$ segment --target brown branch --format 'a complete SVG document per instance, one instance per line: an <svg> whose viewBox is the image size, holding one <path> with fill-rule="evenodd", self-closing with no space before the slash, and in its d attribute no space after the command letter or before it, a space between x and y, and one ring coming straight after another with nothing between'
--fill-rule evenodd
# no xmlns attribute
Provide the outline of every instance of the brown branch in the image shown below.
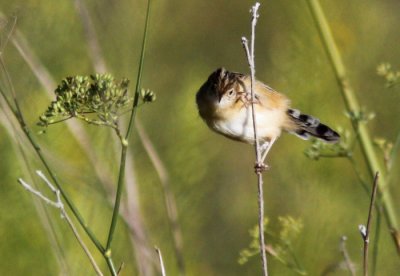
<svg viewBox="0 0 400 276"><path fill-rule="evenodd" d="M379 172L376 172L374 179L373 186L370 203L367 222L367 226L361 225L359 225L359 230L363 239L364 243L363 266L363 275L366 276L368 275L368 259L369 241L370 227L372 219L372 211L375 201L377 191L378 183Z"/></svg>

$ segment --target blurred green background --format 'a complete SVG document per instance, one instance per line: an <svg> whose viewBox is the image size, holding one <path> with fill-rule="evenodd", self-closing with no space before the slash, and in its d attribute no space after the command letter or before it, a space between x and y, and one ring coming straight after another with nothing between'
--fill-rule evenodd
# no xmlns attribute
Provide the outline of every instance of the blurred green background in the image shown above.
<svg viewBox="0 0 400 276"><path fill-rule="evenodd" d="M213 70L221 66L234 71L249 72L240 40L243 35L249 37L250 23L249 9L253 1L172 1L153 1L142 86L156 91L157 102L139 108L138 117L167 169L171 191L175 196L183 238L183 254L187 275L259 275L261 271L259 256L252 257L244 266L237 263L239 252L252 241L247 231L257 224L257 185L253 171L254 153L251 146L228 140L209 131L198 115L195 104L195 93ZM310 160L303 153L310 143L284 133L271 151L268 163L271 168L265 175L265 203L269 231L279 233L278 216L289 216L302 220L304 228L293 244L297 258L309 275L320 275L344 260L339 249L340 236L348 236L347 248L359 274L362 270L362 242L357 225L366 222L369 199L349 162L343 158ZM305 1L271 0L261 1L260 18L257 26L256 51L257 78L289 96L293 106L320 119L335 128L342 127L352 131L332 69ZM376 75L376 66L384 61L400 67L399 41L400 2L396 0L325 1L321 2L348 70L349 76L362 106L377 115L368 125L373 137L382 137L393 142L400 129L399 110L400 88L385 89L383 79ZM94 275L89 262L58 212L46 206L53 225L60 250L56 250L48 232L39 218L32 197L19 186L16 179L24 176L15 137L9 135L10 127L3 124L0 128L1 175L0 190L0 275ZM3 55L25 116L57 175L95 233L105 243L112 211L107 190L103 188L85 152L64 124L52 125L45 134L36 135L41 130L35 123L50 101L45 90L13 44L9 42ZM94 72L83 25L74 1L0 0L0 10L5 16L18 15L17 28L25 38L30 50L47 69L56 82L69 75L87 75ZM152 246L158 246L162 251L168 275L179 275L160 180L135 130L130 143L134 159L128 168L136 186L133 205L139 205L145 241L138 242L123 222L119 221L113 251L116 264L125 263L122 275L139 275L138 247L143 246L151 253L141 264L156 267L158 262ZM131 93L134 88L138 66L147 1L83 0L95 28L108 71L117 78L128 77L131 81ZM91 137L89 147L94 149L98 160L113 173L112 180L117 179L119 150L114 148L114 136L110 130L83 125ZM384 221L381 225L376 275L399 275L400 261ZM399 203L399 164L395 164L390 190L398 211ZM269 265L271 275L297 275L270 256ZM23 138L24 146L32 170L43 169L28 143ZM369 180L362 157L357 148L355 158L363 176ZM86 238L103 271L108 273L105 262ZM348 271L339 268L329 275L349 275ZM157 267L142 275L158 275ZM38 181L40 189L47 189Z"/></svg>

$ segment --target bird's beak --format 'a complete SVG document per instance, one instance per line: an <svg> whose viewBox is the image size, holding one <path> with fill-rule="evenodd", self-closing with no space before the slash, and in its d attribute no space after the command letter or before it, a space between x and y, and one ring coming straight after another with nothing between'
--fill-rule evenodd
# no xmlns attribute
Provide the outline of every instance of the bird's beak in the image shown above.
<svg viewBox="0 0 400 276"><path fill-rule="evenodd" d="M223 96L223 93L222 92L218 92L218 102L220 102Z"/></svg>

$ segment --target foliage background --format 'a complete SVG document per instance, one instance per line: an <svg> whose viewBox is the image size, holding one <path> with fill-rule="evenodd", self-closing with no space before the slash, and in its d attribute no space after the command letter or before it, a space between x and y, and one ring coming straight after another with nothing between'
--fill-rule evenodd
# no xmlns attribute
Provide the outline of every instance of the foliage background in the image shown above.
<svg viewBox="0 0 400 276"><path fill-rule="evenodd" d="M248 232L257 222L256 182L253 172L254 155L252 147L225 139L209 131L198 116L193 96L212 70L221 66L237 71L248 72L240 37L249 33L249 9L253 1L154 1L143 80L143 86L157 92L157 102L140 109L138 114L170 174L172 189L176 197L184 239L184 254L188 275L254 275L260 272L259 258L254 258L242 267L237 262L239 251L250 243ZM265 175L265 192L266 212L271 222L268 226L276 232L278 216L290 215L303 220L304 228L295 245L296 254L310 275L319 275L329 266L342 260L338 247L340 236L348 235L348 248L354 262L361 264L362 242L357 229L358 224L365 223L369 201L349 163L343 159L323 159L317 162L309 160L303 153L310 143L284 134L269 154L270 170ZM260 18L257 28L256 49L257 77L290 97L293 106L316 116L333 127L350 127L333 73L305 1L271 1L261 1ZM383 137L393 141L400 129L399 103L400 99L399 88L385 89L381 78L376 75L376 66L385 60L400 66L399 0L375 0L331 1L323 0L322 4L361 104L376 114L376 118L368 124L373 137ZM57 275L58 267L50 245L32 204L32 196L22 190L15 180L22 175L15 145L2 125L0 129L0 149L2 160L0 167L0 274L25 275ZM0 9L5 15L18 14L18 28L25 36L34 51L58 82L67 75L93 73L81 22L71 1L17 0L0 0ZM38 137L57 173L96 233L105 240L112 211L86 157L63 125L49 127L47 134ZM127 0L113 1L87 1L87 5L101 43L102 50L112 74L118 78L126 77L135 80L144 20L146 1ZM134 154L134 169L139 189L140 205L150 243L162 249L169 276L178 274L159 180L137 136L133 135L131 143ZM41 86L11 43L6 48L4 57L29 124L36 133L41 129L34 124L49 102ZM51 209L52 218L57 222L60 243L73 276L92 274L91 267L57 212ZM380 275L395 275L400 269L399 258L383 223L377 267ZM118 226L115 248L116 262L125 261L125 275L136 274L136 266L126 227L121 222ZM117 173L118 164L116 155L110 148L111 131L88 126L99 157ZM270 258L271 275L293 275L292 271ZM390 187L398 210L400 189L397 184ZM33 169L41 167L31 153ZM398 169L391 183L399 183ZM357 155L362 170L366 176L361 157ZM346 271L338 270L334 275L347 275ZM103 268L102 259L97 256Z"/></svg>

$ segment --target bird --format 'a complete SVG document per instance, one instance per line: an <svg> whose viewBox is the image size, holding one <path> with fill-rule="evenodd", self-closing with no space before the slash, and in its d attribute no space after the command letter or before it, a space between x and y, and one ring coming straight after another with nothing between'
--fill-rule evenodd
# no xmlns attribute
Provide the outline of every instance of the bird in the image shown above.
<svg viewBox="0 0 400 276"><path fill-rule="evenodd" d="M252 111L252 103L254 106L256 127L261 153L261 162L264 162L267 155L273 144L283 131L293 134L305 140L311 137L315 137L327 143L337 143L340 139L340 135L331 128L313 116L305 114L298 110L290 107L290 100L283 94L278 92L262 82L255 79L254 88L254 99L251 95L251 76L241 73L228 71L224 68L219 68L211 73L208 78L200 88L196 94L196 101L199 114L210 129L230 139L254 145L255 141Z"/></svg>

